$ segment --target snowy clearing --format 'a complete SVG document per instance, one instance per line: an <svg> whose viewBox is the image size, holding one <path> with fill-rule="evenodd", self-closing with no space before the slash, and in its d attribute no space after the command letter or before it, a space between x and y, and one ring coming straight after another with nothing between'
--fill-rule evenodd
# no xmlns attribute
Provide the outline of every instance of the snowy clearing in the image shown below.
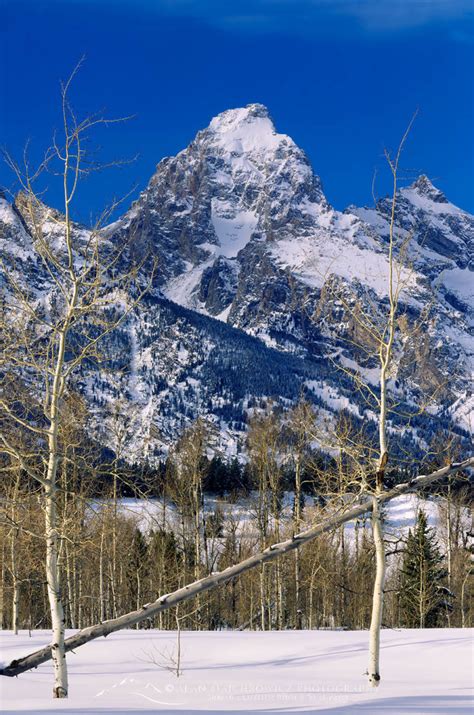
<svg viewBox="0 0 474 715"><path fill-rule="evenodd" d="M270 713L315 712L331 715L348 715L354 713L404 715L460 715L472 713L471 695L473 655L473 630L424 629L418 630L382 631L382 685L376 690L368 689L365 677L368 634L364 632L322 631L242 632L184 632L181 639L183 675L179 678L151 661L167 665L167 653L172 655L176 644L175 633L155 630L123 631L89 644L68 655L70 670L70 696L68 701L51 701L52 667L46 664L17 678L0 680L1 698L4 713L121 713L130 715L143 712L173 713L220 712ZM24 630L18 637L4 631L0 637L3 659L8 660L48 643L48 634L43 631L35 631L30 639Z"/></svg>
<svg viewBox="0 0 474 715"><path fill-rule="evenodd" d="M429 526L436 527L439 522L439 507L443 500L423 498L415 494L405 494L395 498L386 505L386 530L389 535L405 536L415 525L418 511L422 509L427 516ZM162 499L150 499L122 498L119 502L118 507L120 514L133 520L143 533L163 528L179 531L179 521L175 505L167 499L164 506ZM204 512L208 515L220 510L223 517L224 530L238 522L240 529L247 528L247 535L250 535L252 524L256 518L258 495L255 491L249 498L242 497L236 504L223 498L206 494L204 498ZM283 523L291 521L294 499L294 492L285 492L283 496L281 519ZM322 518L320 512L314 512L314 501L312 497L305 496L306 520L308 526ZM355 522L349 522L344 526L348 536L354 533ZM96 500L90 504L94 511L98 510L107 502ZM468 509L465 516L466 526L470 523ZM364 525L370 529L370 519Z"/></svg>

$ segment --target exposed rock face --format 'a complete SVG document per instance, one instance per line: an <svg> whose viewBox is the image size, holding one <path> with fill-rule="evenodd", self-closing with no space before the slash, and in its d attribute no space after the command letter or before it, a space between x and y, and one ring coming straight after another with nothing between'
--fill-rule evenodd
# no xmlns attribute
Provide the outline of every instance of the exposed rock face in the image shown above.
<svg viewBox="0 0 474 715"><path fill-rule="evenodd" d="M226 258L219 256L212 265L204 269L200 282L199 287L198 299L203 305L206 311L211 315L217 316L230 306L235 295L238 281L238 273L239 265Z"/></svg>
<svg viewBox="0 0 474 715"><path fill-rule="evenodd" d="M81 387L97 407L122 394L134 416L134 443L147 442L146 458L153 459L196 414L207 414L219 424L224 443L237 450L249 406L266 396L288 403L296 399L303 386L326 413L348 408L356 418L371 420L370 412L347 374L357 369L374 387L377 381L376 362L366 352L371 340L359 317L368 311L376 324L383 320L387 293L387 242L391 204L383 198L374 209L351 207L341 214L330 206L304 152L287 136L276 132L265 106L253 104L221 113L177 156L161 160L147 187L125 215L102 232L111 244L129 246L122 261L143 261L148 255L159 261L154 288L109 347L120 363L129 361L129 368L115 384L105 374L91 373L81 376ZM472 332L474 218L453 205L424 175L412 185L399 191L396 208L396 246L408 243L409 266L401 266L400 323L392 385L399 399L416 407L430 391L436 394L435 404L422 426L428 432L456 418L466 424L474 347ZM35 261L31 243L31 227L20 199L14 208L0 197L0 242L10 258L21 245L21 260ZM57 240L57 224L44 207L43 230ZM35 264L38 292L49 290L47 280ZM81 241L85 230L76 226L77 239Z"/></svg>

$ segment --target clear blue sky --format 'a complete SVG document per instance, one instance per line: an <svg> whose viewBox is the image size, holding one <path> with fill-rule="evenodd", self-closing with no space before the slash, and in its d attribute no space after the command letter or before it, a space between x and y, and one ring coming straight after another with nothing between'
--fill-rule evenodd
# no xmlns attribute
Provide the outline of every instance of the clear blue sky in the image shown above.
<svg viewBox="0 0 474 715"><path fill-rule="evenodd" d="M52 129L60 125L58 82L66 77L82 53L88 58L74 86L73 102L80 114L105 107L110 115L136 114L136 118L126 125L111 127L96 135L106 158L140 156L134 164L90 178L78 196L77 213L83 219L135 184L143 189L161 157L179 152L218 112L255 101L268 105L278 130L287 133L307 152L316 172L321 176L328 199L337 208L371 203L371 185L374 166L383 167L383 146L395 146L416 107L420 112L406 148L403 164L409 177L425 172L457 204L474 213L474 177L473 4L469 0L195 0L0 0L0 143L17 155L28 137L36 152L47 145ZM12 186L12 179L3 165L0 169L0 185ZM59 193L51 188L47 200L59 204ZM387 187L382 171L377 193L383 194Z"/></svg>

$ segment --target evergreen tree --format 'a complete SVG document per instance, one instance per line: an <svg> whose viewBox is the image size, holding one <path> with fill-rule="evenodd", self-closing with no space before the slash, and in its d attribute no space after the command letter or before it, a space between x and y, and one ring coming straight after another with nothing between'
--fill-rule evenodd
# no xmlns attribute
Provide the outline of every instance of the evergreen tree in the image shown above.
<svg viewBox="0 0 474 715"><path fill-rule="evenodd" d="M443 625L447 611L452 609L450 591L443 585L447 574L446 569L442 565L444 559L440 552L433 529L428 527L426 514L420 509L417 518L417 522L413 532L409 531L407 538L401 573L399 600L401 624L406 627L416 628L435 627Z"/></svg>
<svg viewBox="0 0 474 715"><path fill-rule="evenodd" d="M131 536L131 541L129 542L128 557L125 563L125 571L128 584L128 597L132 603L136 603L136 608L140 607L144 588L144 582L148 573L148 545L146 540L139 528L135 527Z"/></svg>

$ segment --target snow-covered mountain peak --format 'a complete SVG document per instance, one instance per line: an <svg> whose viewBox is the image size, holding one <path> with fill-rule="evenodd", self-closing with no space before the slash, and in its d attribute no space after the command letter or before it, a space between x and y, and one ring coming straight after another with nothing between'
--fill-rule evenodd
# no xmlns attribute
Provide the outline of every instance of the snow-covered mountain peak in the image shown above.
<svg viewBox="0 0 474 715"><path fill-rule="evenodd" d="M251 103L244 107L225 110L213 118L210 123L209 128L215 131L224 131L242 124L248 124L260 119L268 120L270 127L274 132L274 127L267 107L259 103Z"/></svg>
<svg viewBox="0 0 474 715"><path fill-rule="evenodd" d="M245 107L227 110L213 118L207 130L215 136L212 138L233 154L239 154L253 152L262 152L276 149L282 141L293 144L292 140L285 135L277 134L272 120L266 107L260 104L250 104Z"/></svg>
<svg viewBox="0 0 474 715"><path fill-rule="evenodd" d="M161 267L158 278L164 293L175 302L194 309L206 304L206 311L219 315L229 303L229 295L224 302L209 298L207 286L211 284L210 272L224 284L235 286L239 267L234 260L245 249L259 253L265 244L302 233L314 233L314 226L330 208L322 190L320 179L314 174L305 153L286 135L277 132L266 107L260 104L250 104L245 107L227 110L213 118L207 128L198 132L194 140L174 157L168 157L160 162L149 184L127 214L111 228L118 241L122 240L124 231L130 236L136 253L150 252L157 256Z"/></svg>

